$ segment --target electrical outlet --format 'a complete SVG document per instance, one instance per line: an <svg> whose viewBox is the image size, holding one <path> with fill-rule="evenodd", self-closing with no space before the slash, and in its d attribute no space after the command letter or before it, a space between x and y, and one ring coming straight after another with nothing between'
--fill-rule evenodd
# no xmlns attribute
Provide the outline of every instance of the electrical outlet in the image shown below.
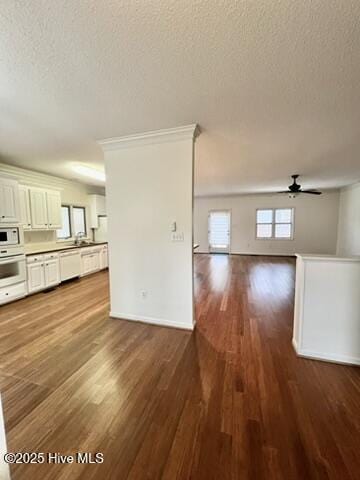
<svg viewBox="0 0 360 480"><path fill-rule="evenodd" d="M184 240L184 233L182 232L173 232L171 235L171 241L174 242L183 242Z"/></svg>

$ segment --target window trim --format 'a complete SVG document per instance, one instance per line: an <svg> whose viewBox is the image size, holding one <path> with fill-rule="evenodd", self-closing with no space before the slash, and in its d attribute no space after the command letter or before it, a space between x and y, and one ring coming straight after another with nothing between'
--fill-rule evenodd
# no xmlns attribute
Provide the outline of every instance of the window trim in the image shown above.
<svg viewBox="0 0 360 480"><path fill-rule="evenodd" d="M88 227L87 216L87 206L78 204L61 203L61 207L66 207L69 209L70 219L70 228L71 236L66 238L58 238L57 235L57 231L59 230L56 230L56 242L59 243L67 242L76 240L75 239L73 211L73 208L82 208L84 211L85 234L87 236L83 237L88 240L90 239Z"/></svg>
<svg viewBox="0 0 360 480"><path fill-rule="evenodd" d="M74 208L78 209L82 209L84 213L84 231L86 239L88 235L87 229L86 212L86 207L82 206L72 205L71 209L72 215L72 227L74 223L74 219L73 212ZM75 236L78 232L74 232Z"/></svg>
<svg viewBox="0 0 360 480"><path fill-rule="evenodd" d="M274 241L290 241L294 240L295 224L295 207L283 206L285 207L275 207L257 208L255 214L255 239L261 241L263 240L268 241L276 240ZM291 229L291 233L290 237L275 237L275 229L276 225L281 225L283 224L288 225L288 222L276 222L276 210L291 210L291 223L290 221ZM265 210L272 211L272 223L258 223L257 220L258 211L263 211ZM257 237L257 225L271 225L271 237Z"/></svg>
<svg viewBox="0 0 360 480"><path fill-rule="evenodd" d="M58 233L57 232L61 229L56 230L56 233L57 241L67 241L72 238L72 231L71 212L71 206L69 205L62 204L61 207L61 209L66 208L68 211L69 227L69 231L70 235L67 237L58 237Z"/></svg>

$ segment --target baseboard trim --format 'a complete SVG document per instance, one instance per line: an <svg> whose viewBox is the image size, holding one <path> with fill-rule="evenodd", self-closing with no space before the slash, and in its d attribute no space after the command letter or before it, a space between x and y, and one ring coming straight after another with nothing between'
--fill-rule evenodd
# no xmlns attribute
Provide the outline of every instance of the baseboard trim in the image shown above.
<svg viewBox="0 0 360 480"><path fill-rule="evenodd" d="M180 322L176 322L168 320L157 318L152 317L140 316L130 314L114 312L115 311L110 311L110 317L114 318L119 319L144 323L160 326L174 328L191 331L194 329L194 325L190 326L186 324Z"/></svg>
<svg viewBox="0 0 360 480"><path fill-rule="evenodd" d="M296 255L292 253L248 253L230 252L229 254L225 253L221 253L201 251L194 251L194 254L198 255L198 254L202 255L209 254L207 255L217 254L227 255L248 256L258 256L277 257L289 257L296 258Z"/></svg>
<svg viewBox="0 0 360 480"><path fill-rule="evenodd" d="M304 358L308 358L314 360L316 360L333 363L338 363L348 365L360 365L360 357L354 357L345 355L331 354L326 353L307 350L303 349L299 349L295 340L293 338L292 343L294 348L298 356Z"/></svg>

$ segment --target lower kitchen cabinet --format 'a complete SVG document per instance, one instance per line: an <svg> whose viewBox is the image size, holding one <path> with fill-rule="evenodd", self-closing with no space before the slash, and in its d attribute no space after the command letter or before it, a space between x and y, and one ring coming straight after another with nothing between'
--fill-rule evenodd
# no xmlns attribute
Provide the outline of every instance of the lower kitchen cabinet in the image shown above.
<svg viewBox="0 0 360 480"><path fill-rule="evenodd" d="M102 247L95 248L81 248L81 277L95 272L100 270L100 256Z"/></svg>
<svg viewBox="0 0 360 480"><path fill-rule="evenodd" d="M44 261L45 279L45 283L46 287L57 285L60 283L60 276L59 259L57 255L55 259L53 256L45 256Z"/></svg>
<svg viewBox="0 0 360 480"><path fill-rule="evenodd" d="M57 253L55 254L41 255L27 256L27 273L28 293L34 293L54 286L60 283L60 277L59 258Z"/></svg>
<svg viewBox="0 0 360 480"><path fill-rule="evenodd" d="M33 259L29 256L27 259L27 273L28 293L33 293L45 289L45 274L43 261L42 257L37 257ZM30 263L29 261L30 258Z"/></svg>
<svg viewBox="0 0 360 480"><path fill-rule="evenodd" d="M109 246L105 245L101 248L100 255L100 269L104 269L108 268L108 247Z"/></svg>

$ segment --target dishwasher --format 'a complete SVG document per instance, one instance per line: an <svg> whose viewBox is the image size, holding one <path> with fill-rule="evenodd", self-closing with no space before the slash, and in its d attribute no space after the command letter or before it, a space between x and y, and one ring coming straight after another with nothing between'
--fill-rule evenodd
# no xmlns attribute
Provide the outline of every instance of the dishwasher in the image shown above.
<svg viewBox="0 0 360 480"><path fill-rule="evenodd" d="M61 281L63 281L78 277L80 276L81 268L81 259L79 250L72 250L68 252L62 252L59 254L60 262L60 273Z"/></svg>

